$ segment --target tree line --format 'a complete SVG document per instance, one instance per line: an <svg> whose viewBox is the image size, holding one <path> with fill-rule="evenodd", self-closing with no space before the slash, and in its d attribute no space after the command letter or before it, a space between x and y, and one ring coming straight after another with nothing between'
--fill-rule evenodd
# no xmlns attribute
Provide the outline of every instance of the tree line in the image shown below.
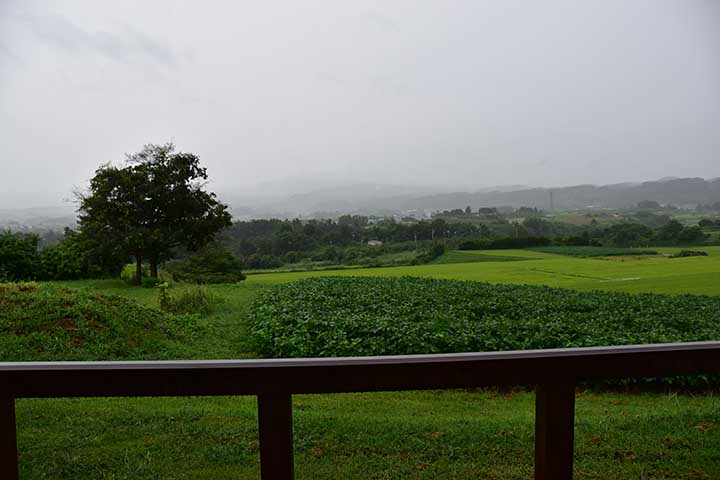
<svg viewBox="0 0 720 480"><path fill-rule="evenodd" d="M525 207L513 213L526 215L522 221L511 221L493 208L481 208L474 213L470 207L442 212L431 220L399 222L392 219L375 221L360 215L344 215L335 220L287 220L273 219L232 222L228 207L205 189L208 173L195 154L179 152L170 144L147 145L139 152L128 156L123 165L103 164L95 172L86 191L78 194L78 228L66 230L58 245L39 249L40 239L37 235L0 232L0 280L42 279L47 280L116 276L131 260L135 266L135 284L141 284L145 264L151 278L157 278L159 265L163 263L183 278L242 278L240 268L270 268L306 260L339 263L364 264L382 254L414 250L417 254L413 261L430 261L449 248L520 248L550 244L614 246L683 245L706 241L706 236L701 227L712 228L718 225L716 220L702 220L700 226L685 226L667 216L645 211L637 213L637 221L605 226L594 224L583 226L548 220L536 209Z"/></svg>

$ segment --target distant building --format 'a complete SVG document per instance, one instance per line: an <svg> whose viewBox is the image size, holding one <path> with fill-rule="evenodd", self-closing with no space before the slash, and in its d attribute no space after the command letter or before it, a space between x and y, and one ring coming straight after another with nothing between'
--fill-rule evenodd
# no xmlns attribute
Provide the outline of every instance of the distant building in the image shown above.
<svg viewBox="0 0 720 480"><path fill-rule="evenodd" d="M372 247L378 246L382 246L383 244L383 242L378 240L369 240L367 243L368 246L374 246Z"/></svg>

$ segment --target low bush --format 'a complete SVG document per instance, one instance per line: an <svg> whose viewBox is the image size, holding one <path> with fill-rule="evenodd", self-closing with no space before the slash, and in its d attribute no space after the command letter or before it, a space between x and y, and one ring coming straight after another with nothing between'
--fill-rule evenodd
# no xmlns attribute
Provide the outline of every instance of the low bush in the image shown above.
<svg viewBox="0 0 720 480"><path fill-rule="evenodd" d="M620 256L630 256L653 255L658 255L657 251L646 249L637 249L618 247L581 246L580 246L548 246L532 248L530 250L548 253L577 257L597 257Z"/></svg>
<svg viewBox="0 0 720 480"><path fill-rule="evenodd" d="M129 285L136 285L136 263L130 263L125 265L124 265L120 273L120 277L123 281ZM147 278L149 274L149 267L146 265L142 265L142 273L143 279Z"/></svg>
<svg viewBox="0 0 720 480"><path fill-rule="evenodd" d="M703 251L681 250L680 252L671 255L670 257L673 258L694 257L697 256L708 256L708 252Z"/></svg>
<svg viewBox="0 0 720 480"><path fill-rule="evenodd" d="M242 262L223 247L218 245L210 245L192 256L179 260L166 261L164 267L176 281L201 284L234 283L244 280L245 276L242 272Z"/></svg>
<svg viewBox="0 0 720 480"><path fill-rule="evenodd" d="M544 237L506 237L489 240L490 239L469 240L463 241L459 243L457 248L461 250L502 249L523 249L535 247L540 247L550 245L552 239Z"/></svg>
<svg viewBox="0 0 720 480"><path fill-rule="evenodd" d="M174 315L141 306L131 300L119 297L92 294L49 285L22 284L0 284L0 361L106 360L183 358L188 356L186 345L208 328L199 317L194 315Z"/></svg>
<svg viewBox="0 0 720 480"><path fill-rule="evenodd" d="M143 277L141 282L141 286L144 288L152 288L156 287L161 284L164 283L162 279L155 277Z"/></svg>
<svg viewBox="0 0 720 480"><path fill-rule="evenodd" d="M490 244L490 240L467 240L460 242L457 246L457 250L478 250L487 249Z"/></svg>
<svg viewBox="0 0 720 480"><path fill-rule="evenodd" d="M39 237L35 235L19 233L15 233L8 231L0 231L0 281L16 281L36 279L39 266L39 262L37 248Z"/></svg>
<svg viewBox="0 0 720 480"><path fill-rule="evenodd" d="M169 292L169 287L167 283L158 284L159 292L159 303L161 310L171 313L180 314L190 314L194 313L207 315L213 313L215 304L219 303L222 299L210 293L205 287L194 287L182 290L178 295L174 296Z"/></svg>
<svg viewBox="0 0 720 480"><path fill-rule="evenodd" d="M417 263L429 263L438 258L442 256L445 252L445 246L440 243L435 243L426 250L417 255Z"/></svg>
<svg viewBox="0 0 720 480"><path fill-rule="evenodd" d="M418 278L326 277L305 280L278 286L262 294L249 311L249 331L258 353L271 357L303 357L410 354L536 349L716 340L720 340L720 298L697 296L676 296L603 292L583 292L540 286L496 285L477 282Z"/></svg>

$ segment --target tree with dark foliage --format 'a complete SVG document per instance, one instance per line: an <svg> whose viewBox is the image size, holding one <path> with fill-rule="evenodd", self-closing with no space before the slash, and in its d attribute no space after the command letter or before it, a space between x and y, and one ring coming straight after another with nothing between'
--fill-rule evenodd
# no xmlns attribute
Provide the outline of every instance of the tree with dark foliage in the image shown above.
<svg viewBox="0 0 720 480"><path fill-rule="evenodd" d="M2 231L0 234L0 282L30 279L35 277L38 265L37 254L38 236L19 233L15 233L8 231Z"/></svg>
<svg viewBox="0 0 720 480"><path fill-rule="evenodd" d="M156 278L158 263L173 257L173 252L179 247L194 251L213 240L216 233L231 224L231 217L227 210L227 206L217 201L215 194L204 190L205 182L208 178L206 168L200 166L199 159L195 154L176 152L173 144L147 145L138 153L128 156L125 167L118 167L108 164L100 166L90 183L90 193L80 196L79 223L81 232L88 238L94 239L96 249L100 251L120 248L128 256L134 256L136 264L136 284L142 284L142 262L146 258L150 265L151 276Z"/></svg>

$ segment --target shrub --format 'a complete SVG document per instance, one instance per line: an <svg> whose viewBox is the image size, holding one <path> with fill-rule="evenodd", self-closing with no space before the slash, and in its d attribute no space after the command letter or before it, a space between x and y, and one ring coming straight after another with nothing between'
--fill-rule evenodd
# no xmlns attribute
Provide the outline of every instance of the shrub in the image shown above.
<svg viewBox="0 0 720 480"><path fill-rule="evenodd" d="M680 250L682 251L679 252L671 255L670 258L680 258L687 257L704 256L708 256L708 253L704 251Z"/></svg>
<svg viewBox="0 0 720 480"><path fill-rule="evenodd" d="M420 263L429 263L443 255L445 252L445 248L443 244L439 243L434 243L431 247L417 256L417 261Z"/></svg>
<svg viewBox="0 0 720 480"><path fill-rule="evenodd" d="M120 273L120 278L128 284L131 285L136 285L136 263L130 263L125 265L124 265ZM149 267L146 265L142 265L142 275L144 280L148 277L149 273Z"/></svg>
<svg viewBox="0 0 720 480"><path fill-rule="evenodd" d="M37 247L39 239L37 235L30 235L5 231L0 233L0 276L0 280L13 281L29 280L37 278L39 263Z"/></svg>
<svg viewBox="0 0 720 480"><path fill-rule="evenodd" d="M220 245L209 245L196 254L181 260L166 261L165 268L175 280L185 282L203 284L226 283L234 283L246 279L241 270L242 265L241 261Z"/></svg>
<svg viewBox="0 0 720 480"><path fill-rule="evenodd" d="M465 250L498 249L521 249L533 247L548 246L551 242L550 238L543 237L505 237L491 240L470 240L464 241L458 244L458 250Z"/></svg>
<svg viewBox="0 0 720 480"><path fill-rule="evenodd" d="M278 268L282 266L282 262L276 258L270 255L260 254L253 254L244 258L242 263L244 268L251 269L269 269Z"/></svg>
<svg viewBox="0 0 720 480"><path fill-rule="evenodd" d="M457 248L460 250L480 250L488 248L490 244L490 240L467 240L459 243Z"/></svg>
<svg viewBox="0 0 720 480"><path fill-rule="evenodd" d="M283 261L290 264L295 263L301 261L303 257L301 253L296 251L290 251L283 256Z"/></svg>
<svg viewBox="0 0 720 480"><path fill-rule="evenodd" d="M118 254L111 249L101 252L95 251L91 243L81 234L66 227L63 237L57 245L45 248L39 251L39 264L38 278L44 280L59 280L89 278L96 278L106 276L115 276L121 271L121 266L126 260L126 256Z"/></svg>
<svg viewBox="0 0 720 480"><path fill-rule="evenodd" d="M214 305L220 302L220 298L212 294L205 287L195 287L188 289L182 290L177 298L171 295L167 283L158 284L159 292L159 303L161 310L171 313L180 314L195 313L208 315L214 311Z"/></svg>
<svg viewBox="0 0 720 480"><path fill-rule="evenodd" d="M162 279L158 278L150 277L143 277L141 282L141 286L144 288L152 288L156 287L161 284L164 283Z"/></svg>
<svg viewBox="0 0 720 480"><path fill-rule="evenodd" d="M625 256L658 255L657 251L645 249L635 249L619 247L578 246L550 246L533 248L531 250L536 251L576 257L598 257L621 256Z"/></svg>

